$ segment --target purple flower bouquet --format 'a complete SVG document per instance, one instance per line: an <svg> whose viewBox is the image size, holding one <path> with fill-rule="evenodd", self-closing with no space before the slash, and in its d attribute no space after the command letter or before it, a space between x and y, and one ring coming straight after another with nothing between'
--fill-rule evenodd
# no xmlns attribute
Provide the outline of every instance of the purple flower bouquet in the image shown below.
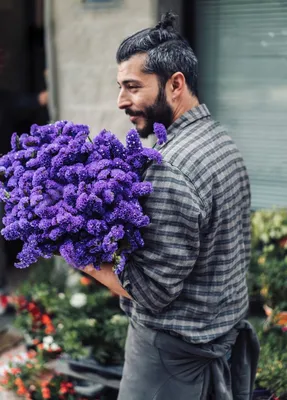
<svg viewBox="0 0 287 400"><path fill-rule="evenodd" d="M144 244L139 229L149 224L149 217L144 215L139 199L151 193L152 187L150 183L141 181L141 171L151 161L161 162L161 156L156 150L143 147L137 131L133 129L126 135L126 147L111 133L105 130L95 137L93 141L89 138L89 128L84 125L78 125L65 121L60 121L53 124L43 126L33 125L29 134L23 134L19 137L15 132L11 139L12 150L0 158L0 198L5 204L4 227L1 232L6 240L22 239L23 243L22 251L18 255L19 262L14 265L19 268L24 268L34 263L41 257L50 258L56 253L60 253L67 263L76 268L83 268L91 263L98 270L101 263L113 262L115 266L115 273L119 273L124 267L127 255ZM160 144L166 140L166 131L162 124L154 124L154 130Z"/></svg>

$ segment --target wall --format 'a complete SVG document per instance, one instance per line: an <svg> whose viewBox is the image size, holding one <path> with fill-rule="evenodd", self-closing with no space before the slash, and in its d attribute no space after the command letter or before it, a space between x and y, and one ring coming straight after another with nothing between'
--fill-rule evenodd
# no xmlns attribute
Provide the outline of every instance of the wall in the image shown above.
<svg viewBox="0 0 287 400"><path fill-rule="evenodd" d="M122 39L138 30L153 25L157 18L156 11L156 1L150 0L116 0L114 5L107 7L103 5L93 8L85 7L81 0L53 0L52 6L54 23L55 54L57 77L57 91L59 111L59 118L90 125L92 136L104 128L111 130L122 139L130 127L130 123L123 111L118 110L116 102L118 93L118 86L116 82L117 66L115 59L116 50Z"/></svg>

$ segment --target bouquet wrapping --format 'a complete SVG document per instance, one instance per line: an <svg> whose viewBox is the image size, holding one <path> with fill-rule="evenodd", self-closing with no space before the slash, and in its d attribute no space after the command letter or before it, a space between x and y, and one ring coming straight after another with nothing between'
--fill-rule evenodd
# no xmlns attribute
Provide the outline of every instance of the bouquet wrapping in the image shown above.
<svg viewBox="0 0 287 400"><path fill-rule="evenodd" d="M72 266L80 269L92 264L97 270L102 263L114 263L114 270L117 274L123 270L127 256L136 249L145 245L139 230L149 224L149 217L145 215L140 203L140 198L149 195L153 189L151 183L141 181L141 172L151 162L161 162L161 154L154 149L143 147L138 133L134 128L127 133L125 147L112 132L103 130L91 141L88 126L76 124L66 121L60 121L44 126L33 125L29 134L18 135L14 133L11 139L11 151L0 158L0 198L5 204L4 227L1 232L6 240L23 240L23 248L17 257L19 261L14 265L19 268L24 268L36 262L40 257L49 258L58 253ZM155 123L154 130L160 144L166 140L166 131L163 125Z"/></svg>

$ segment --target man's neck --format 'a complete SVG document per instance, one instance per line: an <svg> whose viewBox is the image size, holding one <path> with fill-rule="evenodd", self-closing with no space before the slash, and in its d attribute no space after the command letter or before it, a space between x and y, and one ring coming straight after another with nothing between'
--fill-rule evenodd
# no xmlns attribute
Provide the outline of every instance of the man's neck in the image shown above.
<svg viewBox="0 0 287 400"><path fill-rule="evenodd" d="M174 111L174 115L173 122L177 120L181 115L195 107L199 106L199 101L197 97L193 96L189 96L189 97L185 99L180 103L178 105L175 109Z"/></svg>

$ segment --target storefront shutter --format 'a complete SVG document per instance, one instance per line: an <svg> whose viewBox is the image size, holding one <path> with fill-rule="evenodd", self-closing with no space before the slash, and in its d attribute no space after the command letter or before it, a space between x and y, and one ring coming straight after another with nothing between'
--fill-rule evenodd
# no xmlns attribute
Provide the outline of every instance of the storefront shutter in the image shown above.
<svg viewBox="0 0 287 400"><path fill-rule="evenodd" d="M228 127L244 158L250 175L252 194L252 208L287 207L287 0L196 0L196 51L199 61L200 78L199 83L200 99L207 104L214 117Z"/></svg>

